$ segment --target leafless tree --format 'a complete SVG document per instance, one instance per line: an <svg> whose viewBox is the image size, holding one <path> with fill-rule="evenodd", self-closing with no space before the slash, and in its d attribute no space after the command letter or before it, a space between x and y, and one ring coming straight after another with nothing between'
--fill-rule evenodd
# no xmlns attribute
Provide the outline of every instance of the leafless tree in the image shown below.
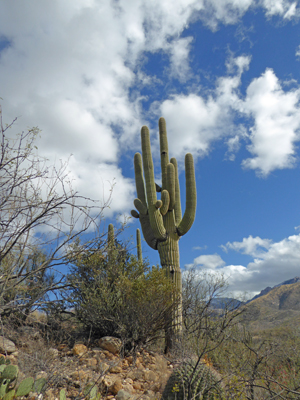
<svg viewBox="0 0 300 400"><path fill-rule="evenodd" d="M104 208L109 205L110 197L104 204L100 205L88 198L80 195L73 189L71 180L68 173L68 162L62 162L58 165L49 165L49 161L38 155L38 150L35 145L39 130L35 127L13 137L10 130L16 119L4 127L2 121L2 111L0 107L1 148L0 153L0 316L9 314L16 310L30 310L33 305L38 305L41 299L50 291L54 291L64 285L64 276L58 277L58 267L66 263L66 254L70 260L68 245L80 236L85 249L92 245L94 239L99 240L99 224ZM38 291L36 282L50 272L56 279L44 279L47 283L40 286ZM39 262L32 266L32 258L37 250L44 255L39 257ZM30 296L24 289L29 287L28 281L34 289L34 295ZM83 241L83 233L89 233L89 240Z"/></svg>

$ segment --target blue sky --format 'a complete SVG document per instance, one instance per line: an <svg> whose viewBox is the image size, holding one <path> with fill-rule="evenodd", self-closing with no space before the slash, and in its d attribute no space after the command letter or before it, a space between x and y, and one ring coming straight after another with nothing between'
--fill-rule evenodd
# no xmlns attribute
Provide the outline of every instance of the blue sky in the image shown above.
<svg viewBox="0 0 300 400"><path fill-rule="evenodd" d="M51 160L66 159L72 154L69 164L70 173L81 194L96 199L107 198L112 182L114 186L110 208L105 211L106 220L103 225L129 215L136 195L133 170L133 154L140 149L139 129L146 124L150 128L156 177L159 181L158 136L157 121L163 115L167 122L170 156L175 156L179 162L182 199L184 204L184 155L191 151L195 160L198 200L196 219L192 228L180 241L181 265L224 275L228 278L229 290L235 295L247 292L250 297L266 287L274 285L300 274L300 169L299 152L300 130L300 32L299 27L300 5L298 1L278 0L146 0L106 1L88 0L43 2L14 0L0 3L0 93L4 122L19 117L11 134L36 125L42 130L38 152ZM143 252L151 263L159 263L158 254L143 243ZM134 234L138 221L131 221L124 238Z"/></svg>

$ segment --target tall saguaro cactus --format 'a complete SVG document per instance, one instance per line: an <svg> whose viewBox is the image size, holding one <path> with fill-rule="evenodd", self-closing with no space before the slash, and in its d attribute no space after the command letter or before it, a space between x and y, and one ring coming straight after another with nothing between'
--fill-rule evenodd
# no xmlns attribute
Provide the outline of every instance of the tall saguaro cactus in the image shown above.
<svg viewBox="0 0 300 400"><path fill-rule="evenodd" d="M138 197L133 201L138 213L135 209L131 212L134 217L139 218L144 237L148 245L159 252L161 266L167 270L179 293L182 294L182 286L179 255L179 249L178 242L181 236L185 235L191 227L195 219L196 205L196 187L193 158L190 153L186 154L185 159L186 193L186 209L182 218L177 163L175 157L169 160L166 124L164 118L160 118L159 123L162 187L155 184L153 163L151 151L149 130L147 126L143 126L141 130L142 154L136 153L134 157L134 161L136 188ZM173 318L172 325L178 327L174 329L179 331L182 323L182 313L180 304ZM157 199L157 192L161 192L161 199Z"/></svg>

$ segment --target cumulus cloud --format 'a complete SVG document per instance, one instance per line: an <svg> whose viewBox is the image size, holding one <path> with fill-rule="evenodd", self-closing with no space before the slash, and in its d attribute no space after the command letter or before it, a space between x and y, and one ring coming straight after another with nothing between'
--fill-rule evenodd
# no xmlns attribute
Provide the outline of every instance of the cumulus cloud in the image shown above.
<svg viewBox="0 0 300 400"><path fill-rule="evenodd" d="M218 254L215 254L211 255L202 255L196 258L194 261L195 264L203 268L214 269L221 267L225 265L225 263L222 259Z"/></svg>
<svg viewBox="0 0 300 400"><path fill-rule="evenodd" d="M266 11L266 15L270 17L277 15L281 16L285 19L290 19L296 16L299 12L299 10L297 10L297 2L292 2L288 0L262 0L261 3L263 7L264 7Z"/></svg>
<svg viewBox="0 0 300 400"><path fill-rule="evenodd" d="M178 78L182 83L187 80L191 74L189 65L189 61L190 45L193 39L192 37L181 38L173 41L170 47L170 53L171 73L173 76Z"/></svg>
<svg viewBox="0 0 300 400"><path fill-rule="evenodd" d="M253 80L247 90L247 95L243 105L243 112L253 117L255 122L254 126L250 129L250 137L251 143L248 147L249 152L254 156L243 161L243 166L257 171L260 175L267 176L273 169L293 168L295 161L295 142L299 140L300 116L299 99L300 101L300 89L284 92L280 83L273 70L267 69L265 73L260 77Z"/></svg>
<svg viewBox="0 0 300 400"><path fill-rule="evenodd" d="M248 298L252 297L263 289L268 286L273 286L293 277L299 275L300 251L300 235L293 235L278 242L273 242L268 239L262 239L259 237L251 237L245 238L240 242L229 243L222 247L224 251L233 250L253 257L253 260L245 266L241 265L227 265L218 254L200 256L194 259L194 268L205 269L210 272L214 273L217 271L222 274L227 278L229 285L229 291L236 295L244 293L248 293Z"/></svg>
<svg viewBox="0 0 300 400"><path fill-rule="evenodd" d="M181 159L188 152L192 152L195 156L202 157L208 153L213 142L227 136L231 136L237 129L234 128L234 109L238 107L240 100L237 92L243 71L248 68L250 61L250 57L246 56L241 56L230 61L230 70L234 70L235 74L222 77L217 80L214 92L206 97L192 93L188 95L175 95L161 103L160 112L168 120L168 131L171 138L170 142L171 154Z"/></svg>
<svg viewBox="0 0 300 400"><path fill-rule="evenodd" d="M15 126L21 130L37 124L43 133L38 147L40 154L49 158L67 158L71 152L77 161L71 165L75 177L87 169L85 189L93 188L92 198L99 196L94 180L94 171L105 171L110 179L115 178L124 199L113 203L112 211L121 212L122 206L126 212L129 197L135 188L132 181L124 176L118 164L119 156L130 149L137 149L139 129L144 123L140 86L155 82L155 77L145 75L141 70L145 53L164 52L169 58L169 65L172 77L182 82L189 76L189 59L192 46L192 37L180 37L190 23L200 19L215 30L220 23L228 24L236 22L248 9L256 4L253 0L175 0L156 0L149 2L138 0L129 0L123 3L111 1L83 0L64 2L54 0L45 4L37 0L26 2L18 0L13 2L0 2L0 34L4 48L0 52L0 87L5 121L9 122L16 116L20 117ZM171 124L171 133L177 141L172 152L179 157L191 150L198 156L207 155L214 141L226 137L231 154L238 149L240 134L234 124L234 110L239 109L240 98L237 92L242 73L249 64L250 58L243 56L230 60L231 76L219 77L214 91L202 97L195 93L175 95L162 103L160 109ZM298 127L295 117L297 92L283 93L280 88L270 89L270 93L276 95L280 104L287 100L289 105L281 112L282 120L276 120L283 129L288 125L288 138L277 142L286 144L276 165L274 155L264 156L265 145L260 145L260 115L251 103L264 77L253 84L244 107L258 121L251 137L253 144L249 149L254 157L244 162L246 167L263 170L265 174L273 168L291 166L293 159L293 147L296 137L293 133ZM266 1L262 3L267 13L293 17L296 13L296 7L284 0L274 2Z"/></svg>
<svg viewBox="0 0 300 400"><path fill-rule="evenodd" d="M260 256L264 251L269 249L271 245L271 240L267 239L262 239L258 236L254 238L251 235L247 238L243 238L243 242L234 242L232 243L228 242L225 246L221 246L224 251L233 250L249 255L254 256L252 257Z"/></svg>

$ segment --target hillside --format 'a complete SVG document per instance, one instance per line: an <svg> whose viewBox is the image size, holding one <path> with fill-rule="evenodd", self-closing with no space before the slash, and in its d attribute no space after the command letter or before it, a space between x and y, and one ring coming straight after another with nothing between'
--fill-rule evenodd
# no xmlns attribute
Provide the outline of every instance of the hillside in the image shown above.
<svg viewBox="0 0 300 400"><path fill-rule="evenodd" d="M284 327L293 327L296 325L300 324L300 281L292 284L287 284L275 287L269 291L264 295L258 297L249 302L245 307L245 312L242 318L244 322L247 322L247 326L252 330L261 330L270 329L284 325Z"/></svg>

